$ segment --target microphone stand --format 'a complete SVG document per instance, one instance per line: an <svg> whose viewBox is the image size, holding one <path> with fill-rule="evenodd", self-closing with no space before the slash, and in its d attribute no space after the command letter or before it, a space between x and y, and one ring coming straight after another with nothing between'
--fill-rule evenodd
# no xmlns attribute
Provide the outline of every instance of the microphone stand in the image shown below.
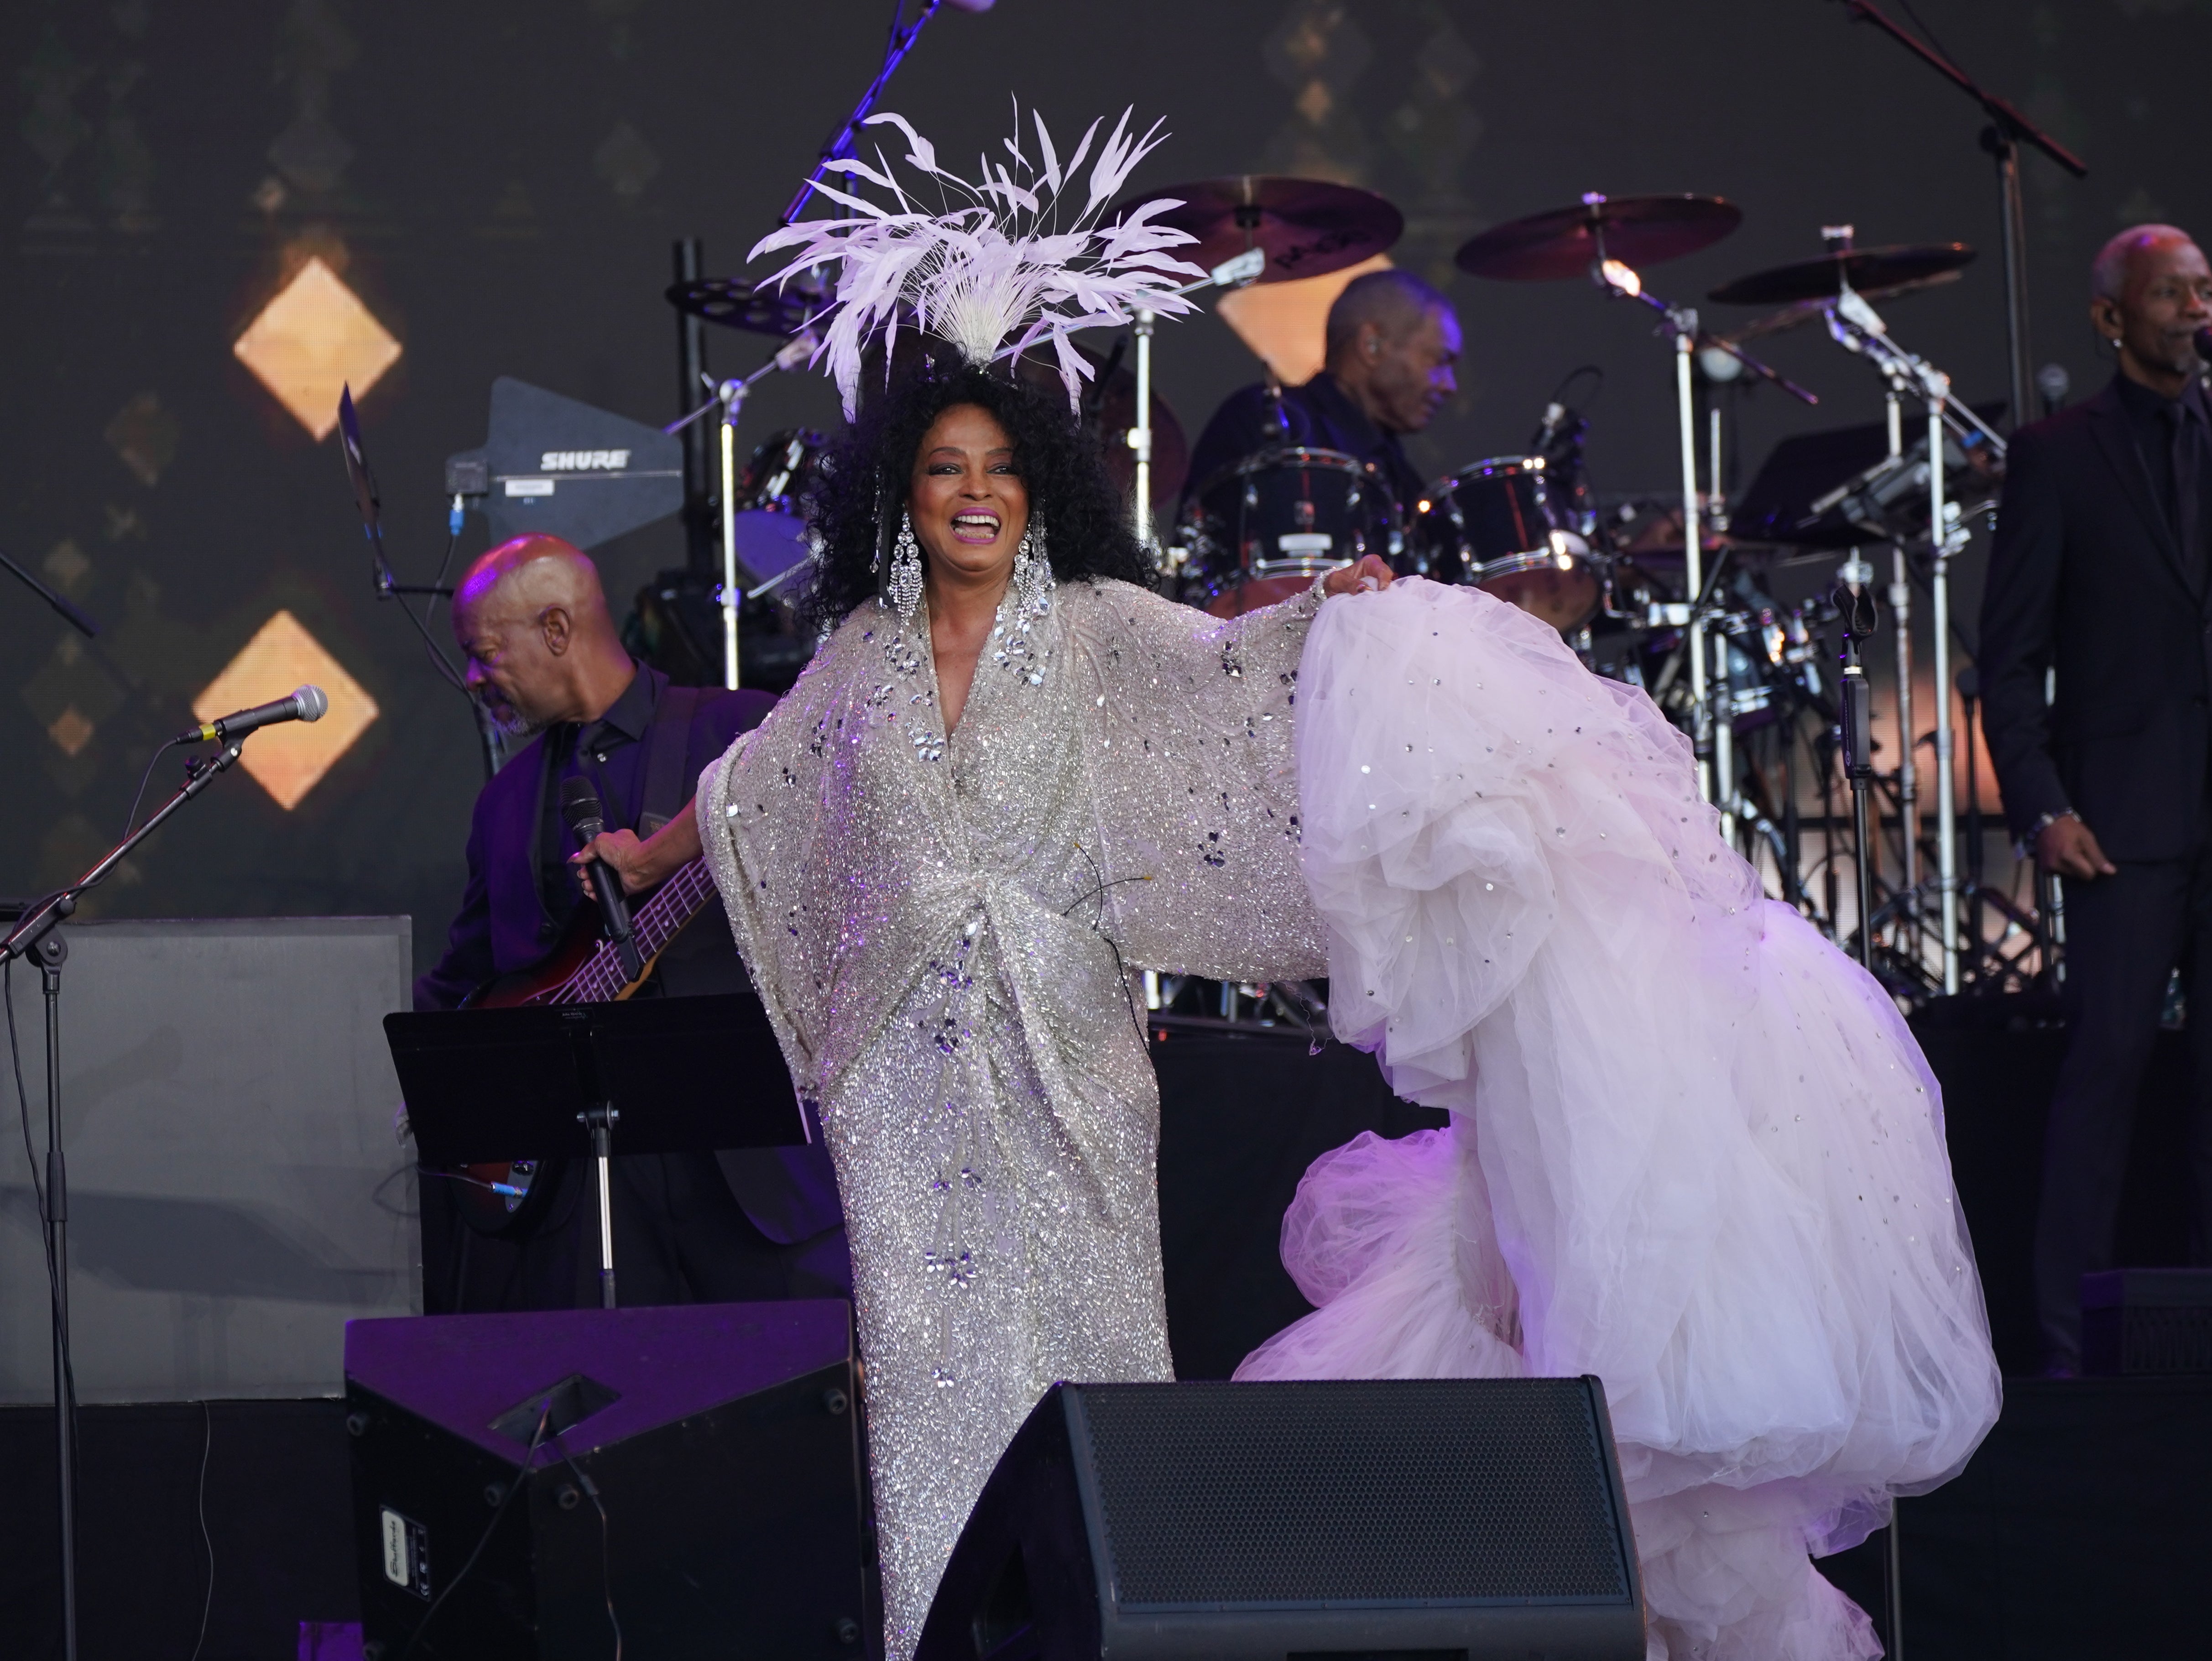
<svg viewBox="0 0 2212 1661"><path fill-rule="evenodd" d="M42 981L46 1048L47 1148L43 1226L49 1271L58 1457L63 1646L62 1661L75 1661L77 1655L75 1525L77 1508L73 1372L70 1359L67 1240L68 1201L64 1151L58 1006L61 970L68 956L67 940L55 930L76 910L79 897L100 881L167 820L238 760L246 734L230 739L215 756L191 763L185 783L146 822L71 884L30 908L0 944L0 969L26 958L36 958Z"/></svg>
<svg viewBox="0 0 2212 1661"><path fill-rule="evenodd" d="M1981 147L1996 160L2004 252L2011 423L2016 428L2029 418L2031 373L2026 264L2026 235L2020 183L2020 146L2032 144L2076 179L2087 178L2087 165L2031 122L2008 101L1984 88L1936 51L1898 26L1868 0L1842 0L1852 21L1869 23L1899 43L1981 106L1991 123L1980 135Z"/></svg>
<svg viewBox="0 0 2212 1661"><path fill-rule="evenodd" d="M100 631L98 625L83 611L3 553L0 553L0 563L34 593L88 638L96 638Z"/></svg>
<svg viewBox="0 0 2212 1661"><path fill-rule="evenodd" d="M1700 348L1717 349L1808 405L1819 403L1816 396L1741 350L1735 344L1701 330L1695 308L1672 305L1648 291L1636 270L1606 255L1603 220L1596 211L1605 197L1595 192L1584 194L1583 204L1593 210L1590 224L1596 252L1589 268L1594 282L1611 297L1636 300L1662 314L1662 332L1672 331L1675 355L1685 557L1685 592L1694 602L1703 600L1703 513L1697 485L1698 435L1693 393L1693 359ZM1708 702L1705 619L1702 605L1695 605L1688 619L1687 650L1694 751L1705 759L1696 770L1701 798L1722 804L1724 826L1732 815L1734 778L1715 778L1713 712Z"/></svg>
<svg viewBox="0 0 2212 1661"><path fill-rule="evenodd" d="M787 227L796 221L807 204L830 163L846 157L862 124L872 110L895 70L915 43L922 29L938 11L943 0L923 0L921 10L911 24L902 24L905 0L894 0L890 28L882 65L850 115L821 151L816 166L783 211L778 224Z"/></svg>

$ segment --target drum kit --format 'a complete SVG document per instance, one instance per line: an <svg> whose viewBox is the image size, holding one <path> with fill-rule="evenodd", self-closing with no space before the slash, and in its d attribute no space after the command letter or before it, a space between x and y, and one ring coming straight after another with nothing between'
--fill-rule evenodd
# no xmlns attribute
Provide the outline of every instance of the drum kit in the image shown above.
<svg viewBox="0 0 2212 1661"><path fill-rule="evenodd" d="M1808 749L1826 806L1850 727L1831 669L1875 587L1861 550L1887 545L1899 732L1912 733L1911 597L1929 595L1938 686L1948 684L1951 643L1947 572L1972 519L1992 506L2004 442L1983 415L1960 403L1936 368L1899 346L1873 306L1957 280L1974 251L1962 244L1856 247L1850 227L1826 228L1820 257L1749 273L1711 291L1709 302L1760 313L1729 330L1702 326L1695 309L1660 300L1645 287L1644 270L1717 244L1743 216L1735 204L1710 195L1592 196L1481 232L1456 252L1468 273L1496 281L1593 281L1606 297L1642 303L1660 313L1675 350L1680 489L1664 496L1610 499L1600 508L1582 464L1587 423L1557 397L1526 450L1474 460L1428 483L1414 501L1371 461L1285 438L1188 480L1183 430L1152 386L1149 316L1105 354L1093 352L1085 416L1160 559L1163 587L1181 600L1231 616L1370 553L1401 573L1481 587L1556 628L1593 669L1642 685L1691 736L1723 828L1749 855L1770 854L1784 895L1840 938L1833 833L1816 861L1826 891L1808 889L1796 806L1801 749ZM2009 974L2033 953L2015 947L2008 959L1982 943L1978 910L1995 904L2033 934L2033 916L1979 887L1977 837L1963 884L1954 857L1953 735L1948 697L1936 710L1936 833L1923 848L1915 745L1875 785L1887 800L1851 852L1865 879L1859 933L1900 992L1956 991L1962 975ZM1887 442L1869 466L1796 482L1799 493L1733 536L1721 486L1720 422L1698 396L1748 374L1810 405L1812 395L1747 351L1747 344L1815 320L1883 377ZM1383 198L1352 186L1312 179L1245 175L1147 191L1121 210L1170 197L1164 220L1196 240L1184 252L1211 274L1192 289L1319 277L1382 253L1398 240L1404 219ZM771 434L743 466L730 461L731 592L758 594L802 564L805 483L820 460L822 436L796 429ZM726 279L679 283L667 294L679 309L717 325L797 340L822 296L787 298ZM1767 575L1780 565L1844 554L1836 595L1779 604ZM1903 826L1890 861L1899 880L1882 885L1872 840L1893 815ZM726 432L743 395L717 389ZM1925 435L1906 441L1907 411L1925 414Z"/></svg>

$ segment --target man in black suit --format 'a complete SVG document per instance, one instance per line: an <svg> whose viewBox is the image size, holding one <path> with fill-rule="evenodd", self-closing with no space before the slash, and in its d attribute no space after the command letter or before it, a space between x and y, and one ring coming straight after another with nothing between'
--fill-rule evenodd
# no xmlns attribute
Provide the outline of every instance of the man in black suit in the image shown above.
<svg viewBox="0 0 2212 1661"><path fill-rule="evenodd" d="M2047 1126L2035 1262L2039 1314L2050 1372L2070 1375L2080 1364L2080 1276L2111 1266L2116 1217L2138 1095L2172 968L2185 964L2194 1078L2191 1162L2193 1261L2212 1263L2212 419L2191 336L2212 320L2212 267L2185 232L2148 224L2114 237L2094 265L2091 321L2118 357L2115 380L2087 403L2021 429L2013 436L1982 612L1984 731L2014 833L2065 885L2065 991L2070 1034Z"/></svg>
<svg viewBox="0 0 2212 1661"><path fill-rule="evenodd" d="M529 968L564 938L586 902L571 862L575 847L559 810L561 782L579 776L592 782L611 827L651 830L690 813L698 773L768 713L775 700L763 692L678 687L624 650L591 559L559 538L529 534L489 551L470 568L453 602L454 632L469 660L468 686L504 727L534 735L483 788L471 818L466 887L441 960L415 983L416 1008L453 1008L488 980ZM611 1191L621 1300L634 1305L849 1295L850 1275L833 1171L818 1139L812 1146L616 1158ZM439 1183L425 1180L426 1302L437 1310L566 1307L596 1302L597 1230L580 1165L570 1163L537 1226L511 1238L476 1238L441 1204ZM711 899L663 953L640 995L696 995L751 990L718 899Z"/></svg>

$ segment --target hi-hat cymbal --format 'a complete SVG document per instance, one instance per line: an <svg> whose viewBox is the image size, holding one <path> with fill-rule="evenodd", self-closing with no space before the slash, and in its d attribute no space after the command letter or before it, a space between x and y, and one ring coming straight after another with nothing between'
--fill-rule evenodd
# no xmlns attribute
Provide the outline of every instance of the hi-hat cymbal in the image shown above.
<svg viewBox="0 0 2212 1661"><path fill-rule="evenodd" d="M1824 301L1838 295L1846 281L1851 289L1868 295L1955 272L1975 259L1974 250L1962 242L1936 245L1902 245L1871 249L1848 249L1751 274L1711 291L1707 297L1716 303L1771 306L1797 301Z"/></svg>
<svg viewBox="0 0 2212 1661"><path fill-rule="evenodd" d="M714 323L763 334L790 337L804 326L813 309L805 296L787 291L761 288L743 278L710 278L674 283L665 291L665 298L679 310Z"/></svg>
<svg viewBox="0 0 2212 1661"><path fill-rule="evenodd" d="M1696 252L1729 235L1741 222L1741 209L1717 197L1685 193L1608 198L1593 193L1577 207L1543 213L1491 228L1462 246L1455 258L1459 267L1472 275L1506 280L1543 281L1587 277L1602 240L1603 256L1640 268Z"/></svg>
<svg viewBox="0 0 2212 1661"><path fill-rule="evenodd" d="M1791 329L1822 316L1834 296L1826 295L1818 298L1791 302L1744 324L1728 329L1721 338L1735 345ZM1884 302L1912 295L1925 289L1959 281L1961 272L1954 269L1906 282L1857 290L1869 302Z"/></svg>
<svg viewBox="0 0 2212 1661"><path fill-rule="evenodd" d="M1116 221L1146 202L1166 198L1182 204L1156 215L1152 222L1186 231L1199 240L1167 252L1210 270L1252 247L1265 250L1267 262L1257 281L1265 283L1319 276L1359 263L1393 246L1404 230L1404 216L1389 201L1370 192L1328 181L1283 177L1248 175L1186 183L1149 191L1109 210L1108 220Z"/></svg>

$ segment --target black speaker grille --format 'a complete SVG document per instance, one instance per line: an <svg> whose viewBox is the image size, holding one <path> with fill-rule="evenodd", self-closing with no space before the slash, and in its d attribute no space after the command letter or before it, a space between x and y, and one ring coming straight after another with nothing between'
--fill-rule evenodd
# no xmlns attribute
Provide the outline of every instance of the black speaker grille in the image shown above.
<svg viewBox="0 0 2212 1661"><path fill-rule="evenodd" d="M1081 1391L1117 1602L1123 1609L1196 1605L1401 1602L1626 1602L1631 1590L1592 1402L1579 1379L1401 1381L1085 1386Z"/></svg>

